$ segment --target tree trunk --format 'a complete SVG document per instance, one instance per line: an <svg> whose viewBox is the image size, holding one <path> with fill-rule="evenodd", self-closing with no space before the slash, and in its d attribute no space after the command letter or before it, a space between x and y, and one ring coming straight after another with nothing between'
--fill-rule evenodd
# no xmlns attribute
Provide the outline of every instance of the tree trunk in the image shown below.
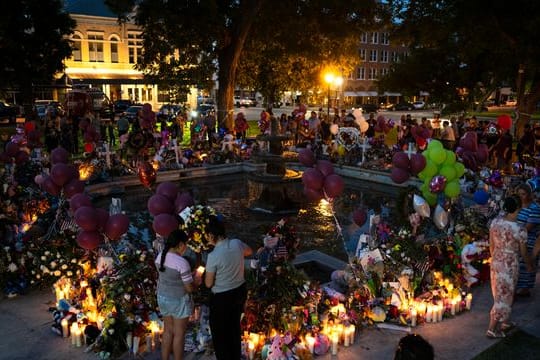
<svg viewBox="0 0 540 360"><path fill-rule="evenodd" d="M218 91L217 96L218 114L218 122L219 126L232 130L234 126L233 115L234 110L233 105L234 90L238 66L241 54L248 34L255 18L260 11L261 7L265 0L255 0L243 2L240 11L242 15L239 19L237 25L230 30L229 36L226 36L221 48L219 49L218 58L219 67L218 72Z"/></svg>
<svg viewBox="0 0 540 360"><path fill-rule="evenodd" d="M525 94L525 84L527 81L527 69L524 64L520 64L518 71L518 74L516 82L517 94L516 116L515 127L515 138L519 139L523 134L525 124L529 123L533 113L536 109L536 105L540 99L540 82L534 82L531 86L529 91Z"/></svg>

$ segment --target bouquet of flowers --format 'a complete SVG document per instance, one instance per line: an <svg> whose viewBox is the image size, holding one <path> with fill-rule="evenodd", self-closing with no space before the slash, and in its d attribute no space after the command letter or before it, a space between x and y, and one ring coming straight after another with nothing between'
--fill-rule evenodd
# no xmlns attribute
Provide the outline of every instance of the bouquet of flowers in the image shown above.
<svg viewBox="0 0 540 360"><path fill-rule="evenodd" d="M217 215L216 210L209 206L195 205L196 206L186 207L180 214L185 223L181 227L187 234L189 239L187 244L190 249L197 253L209 250L211 245L208 240L206 234L206 227L209 222L209 217Z"/></svg>

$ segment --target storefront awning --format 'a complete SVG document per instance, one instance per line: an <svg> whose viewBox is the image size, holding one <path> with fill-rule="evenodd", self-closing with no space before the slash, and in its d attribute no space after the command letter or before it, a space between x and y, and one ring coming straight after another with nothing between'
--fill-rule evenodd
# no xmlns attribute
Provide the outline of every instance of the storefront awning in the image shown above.
<svg viewBox="0 0 540 360"><path fill-rule="evenodd" d="M402 96L402 94L397 92L385 92L381 95L384 96Z"/></svg>
<svg viewBox="0 0 540 360"><path fill-rule="evenodd" d="M376 96L379 94L375 91L345 91L344 94L345 97L371 97Z"/></svg>

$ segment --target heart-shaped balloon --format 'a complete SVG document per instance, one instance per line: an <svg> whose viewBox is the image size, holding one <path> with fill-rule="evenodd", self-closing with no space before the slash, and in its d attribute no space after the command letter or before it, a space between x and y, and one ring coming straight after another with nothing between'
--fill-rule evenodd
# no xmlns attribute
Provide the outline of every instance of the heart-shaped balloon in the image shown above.
<svg viewBox="0 0 540 360"><path fill-rule="evenodd" d="M425 199L420 196L415 194L413 197L413 204L414 210L418 213L423 217L429 217L430 215L430 209L429 205L426 201Z"/></svg>

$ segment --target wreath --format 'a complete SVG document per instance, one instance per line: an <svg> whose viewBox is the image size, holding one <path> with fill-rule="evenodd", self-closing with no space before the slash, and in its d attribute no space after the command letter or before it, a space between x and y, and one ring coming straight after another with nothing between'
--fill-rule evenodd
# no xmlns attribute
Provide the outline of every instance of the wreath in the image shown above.
<svg viewBox="0 0 540 360"><path fill-rule="evenodd" d="M128 140L127 142L130 147L137 150L141 150L142 149L150 144L150 146L153 142L153 135L150 133L140 130L133 132L129 134Z"/></svg>
<svg viewBox="0 0 540 360"><path fill-rule="evenodd" d="M211 244L208 240L206 234L206 226L209 222L210 216L217 216L216 210L209 206L195 205L184 209L180 214L180 215L184 221L182 228L188 235L188 240L187 244L190 249L197 253L211 249Z"/></svg>

